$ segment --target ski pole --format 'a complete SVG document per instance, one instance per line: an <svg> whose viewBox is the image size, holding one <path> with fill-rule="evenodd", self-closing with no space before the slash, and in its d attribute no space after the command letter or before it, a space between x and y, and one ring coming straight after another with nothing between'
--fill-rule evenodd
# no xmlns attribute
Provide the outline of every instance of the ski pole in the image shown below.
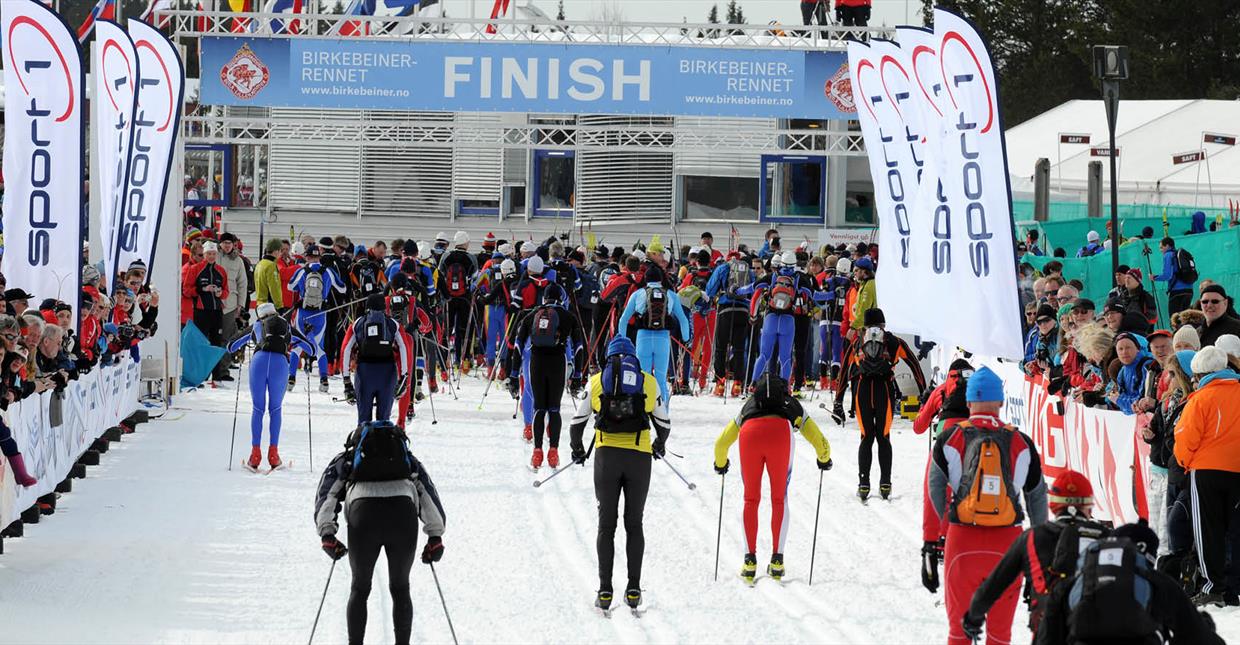
<svg viewBox="0 0 1240 645"><path fill-rule="evenodd" d="M244 372L244 349L243 351L242 362L239 371L238 378L236 384L236 391L234 407L234 414L232 426L232 432L230 442L230 452L228 469L230 472L234 457L235 445L235 436L237 419L239 407L239 399L241 387L241 377Z"/></svg>
<svg viewBox="0 0 1240 645"><path fill-rule="evenodd" d="M488 378L488 382L481 400L477 409L481 411L494 381L494 377L500 360L500 348L497 348L495 358L489 370ZM509 331L513 322L515 321L515 316L510 315L506 324L503 338L500 343L506 343Z"/></svg>
<svg viewBox="0 0 1240 645"><path fill-rule="evenodd" d="M691 491L696 489L696 484L690 482L665 458L660 460L670 467L673 473L684 482Z"/></svg>
<svg viewBox="0 0 1240 645"><path fill-rule="evenodd" d="M429 563L437 590L441 600L441 604L444 610L445 615L453 640L454 644L459 643L448 611L442 590L440 585L435 567L433 562Z"/></svg>
<svg viewBox="0 0 1240 645"><path fill-rule="evenodd" d="M816 540L819 522L820 506L823 476L824 471L819 470L820 475L818 489L818 496L816 502L816 508L811 553L811 560L809 578L808 584L812 586L813 575L814 571L814 564L816 553Z"/></svg>
<svg viewBox="0 0 1240 645"><path fill-rule="evenodd" d="M315 617L310 636L308 641L308 645L312 645L313 640L325 601L327 593L337 561L338 560L333 559L321 599L319 607Z"/></svg>
<svg viewBox="0 0 1240 645"><path fill-rule="evenodd" d="M425 339L419 333L418 340L422 345L423 362L424 368L423 370L424 374L430 370L429 363L426 351ZM428 398L432 414L432 425L437 425L437 418L433 398L434 393L430 391L428 386Z"/></svg>
<svg viewBox="0 0 1240 645"><path fill-rule="evenodd" d="M577 465L577 463L571 460L566 464L558 468L549 476L542 480L536 480L532 483L534 488L538 488L566 470L572 466Z"/></svg>
<svg viewBox="0 0 1240 645"><path fill-rule="evenodd" d="M726 480L726 473L720 475L721 487L719 510L717 530L716 551L714 577L714 581L718 581L718 571L721 537L722 514L724 499L724 491ZM812 564L811 569L812 572Z"/></svg>
<svg viewBox="0 0 1240 645"><path fill-rule="evenodd" d="M313 462L313 451L312 428L313 412L312 414L311 396L309 384L310 379L308 377L306 381L307 407L308 413L308 438L309 454L310 470L314 471Z"/></svg>

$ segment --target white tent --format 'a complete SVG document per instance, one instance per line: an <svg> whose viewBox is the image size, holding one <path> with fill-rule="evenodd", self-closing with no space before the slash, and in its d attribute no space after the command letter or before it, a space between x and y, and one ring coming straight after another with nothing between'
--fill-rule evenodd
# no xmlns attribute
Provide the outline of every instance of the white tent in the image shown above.
<svg viewBox="0 0 1240 645"><path fill-rule="evenodd" d="M1154 100L1120 102L1116 132L1118 187L1121 203L1179 204L1226 207L1228 198L1240 199L1240 151L1235 144L1206 142L1208 135L1224 135L1234 142L1240 133L1240 101L1204 100ZM1063 104L1007 131L1007 153L1014 193L1031 192L1035 160L1045 157L1051 162L1050 185L1052 192L1071 196L1073 201L1085 201L1089 161L1103 161L1104 202L1109 202L1109 171L1105 149L1109 141L1103 101L1074 100ZM1061 136L1088 135L1088 143L1062 143ZM1197 152L1201 154L1200 161L1177 161L1176 156Z"/></svg>

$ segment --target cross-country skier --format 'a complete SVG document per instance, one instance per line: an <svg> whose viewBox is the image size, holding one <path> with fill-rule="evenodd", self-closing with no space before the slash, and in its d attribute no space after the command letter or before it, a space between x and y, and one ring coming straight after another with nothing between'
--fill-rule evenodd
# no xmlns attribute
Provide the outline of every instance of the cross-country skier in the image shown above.
<svg viewBox="0 0 1240 645"><path fill-rule="evenodd" d="M923 434L933 426L932 443L942 430L968 418L969 413L965 397L968 377L975 371L966 359L960 358L953 361L949 367L947 378L926 397L913 424L915 434ZM929 484L930 470L933 466L933 453L927 455L927 463L923 485L923 559L930 557L936 564L941 558L947 527L946 519L938 514L931 501L928 488ZM933 593L938 589L937 565L931 568L923 567L923 586Z"/></svg>
<svg viewBox="0 0 1240 645"><path fill-rule="evenodd" d="M352 335L345 344L342 353L342 373L348 378L352 363L356 361L356 380L357 408L359 425L375 419L390 420L392 407L396 398L402 395L408 384L409 366L406 359L410 354L399 324L385 314L386 303L382 294L373 294L366 299L367 312L352 324Z"/></svg>
<svg viewBox="0 0 1240 645"><path fill-rule="evenodd" d="M320 351L304 334L278 315L275 305L268 302L257 306L255 323L232 340L228 347L230 353L237 352L250 343L255 343L256 350L251 360L249 385L252 402L251 425L252 450L246 465L252 470L257 469L262 462L261 443L264 412L269 416L269 434L268 463L274 469L282 465L278 450L282 419L282 403L286 390L284 381L288 373L289 351L295 347L313 359Z"/></svg>
<svg viewBox="0 0 1240 645"><path fill-rule="evenodd" d="M583 431L591 415L595 416L595 433L591 448L595 450L594 481L599 517L597 544L600 583L595 605L605 611L609 611L613 600L614 543L621 493L625 501L624 519L628 573L625 601L634 610L641 604L641 574L644 552L643 513L650 482L651 460L663 458L670 429L666 411L659 398L659 387L654 376L642 370L632 343L626 336L619 335L609 343L603 371L591 376L587 387L588 395L581 403L570 425L570 442L573 463L583 464L589 455L583 443ZM651 440L652 428L657 436Z"/></svg>
<svg viewBox="0 0 1240 645"><path fill-rule="evenodd" d="M314 517L322 549L334 561L348 555L352 581L346 613L349 644L363 643L367 621L367 604L376 563L382 549L388 566L387 579L392 601L392 614L396 645L406 645L410 642L413 608L409 590L409 576L417 551L418 520L429 538L421 554L422 563L431 564L440 560L444 552L443 538L446 516L436 488L424 466L409 450L406 434L387 421L368 422L355 430L346 443L344 451L335 456L324 471L318 485ZM342 505L348 527L349 550L337 537L339 529L337 517Z"/></svg>
<svg viewBox="0 0 1240 645"><path fill-rule="evenodd" d="M767 570L772 579L781 580L784 574L783 554L789 516L786 507L787 488L791 477L795 444L794 434L798 432L814 447L818 468L829 471L833 466L830 445L813 420L805 414L800 403L788 393L788 383L768 370L757 383L752 397L745 403L738 416L727 425L716 442L714 464L717 474L726 475L730 465L728 454L731 445L739 439L739 454L744 491L743 519L747 549L741 574L748 584L753 584L756 576L756 554L759 504L764 469L769 480L771 499L772 556Z"/></svg>
<svg viewBox="0 0 1240 645"><path fill-rule="evenodd" d="M325 351L324 340L328 319L325 313L331 291L343 295L345 291L344 284L335 270L320 264L321 252L319 247L313 245L305 251L307 261L305 265L297 269L288 283L288 288L299 296L299 303L290 323L310 338L318 349L318 363L321 392L328 392L328 361ZM288 390L295 385L296 373L300 360L300 349L294 347L288 370Z"/></svg>
<svg viewBox="0 0 1240 645"><path fill-rule="evenodd" d="M566 357L573 361L573 372L568 381L570 390L575 394L585 385L582 377L585 361L584 337L578 320L574 314L563 306L563 289L553 282L543 291L543 303L524 317L516 334L516 345L522 349L524 360L524 376L528 380L534 408L533 429L534 448L530 466L536 470L541 467L543 460L542 441L544 430L548 433L550 446L546 458L551 469L559 466L558 448L561 426L560 404L565 388Z"/></svg>
<svg viewBox="0 0 1240 645"><path fill-rule="evenodd" d="M751 382L755 382L766 371L777 350L780 364L780 376L786 382L792 376L795 324L793 316L798 298L812 299L812 294L797 278L795 253L788 251L773 257L772 264L774 271L767 280L759 281L753 288L749 311L751 322L762 316L761 331L759 335L759 354L754 364Z"/></svg>
<svg viewBox="0 0 1240 645"><path fill-rule="evenodd" d="M925 390L925 379L915 354L903 340L885 330L885 317L879 308L870 308L865 315L865 333L849 346L833 408L832 417L842 427L844 420L845 388L852 387L852 402L859 429L862 435L858 458L859 483L856 495L864 502L870 494L870 473L873 455L873 446L877 441L880 467L880 495L887 500L891 493L892 448L889 435L899 390L894 378L896 364L902 361L911 369L919 393Z"/></svg>
<svg viewBox="0 0 1240 645"><path fill-rule="evenodd" d="M445 295L446 323L446 331L451 342L450 347L462 373L467 374L472 366L467 341L471 331L470 326L479 322L471 320L472 300L471 282L478 269L476 256L468 251L470 238L465 231L457 231L453 238L453 249L444 253L438 267L439 292Z"/></svg>
<svg viewBox="0 0 1240 645"><path fill-rule="evenodd" d="M748 287L754 282L753 273L748 259L738 251L730 251L725 262L715 268L707 284L706 296L715 300L717 311L717 321L714 345L715 396L724 396L727 378L733 380L731 394L734 398L740 395L749 364L748 355L753 353L749 346L750 324L748 318L748 299L739 294L738 290Z"/></svg>
<svg viewBox="0 0 1240 645"><path fill-rule="evenodd" d="M820 289L827 294L825 313L820 324L820 344L823 349L820 358L820 389L825 390L829 387L838 386L838 380L845 343L841 331L841 327L851 282L848 276L852 268L851 262L847 257L838 259L834 269L835 275L827 277L820 282Z"/></svg>
<svg viewBox="0 0 1240 645"><path fill-rule="evenodd" d="M1039 526L1047 520L1048 506L1040 460L1032 439L997 417L1005 399L1002 380L988 368L981 367L968 379L966 395L970 418L942 431L933 448L934 462L928 489L936 511L949 519L944 558L945 604L949 627L949 644L963 645L971 641L961 627L972 596L1020 534L1026 508L1031 526ZM994 645L1009 643L1018 594L1017 586L1010 587L986 614L988 644ZM1022 509L1021 492L1025 503Z"/></svg>
<svg viewBox="0 0 1240 645"><path fill-rule="evenodd" d="M678 332L683 343L688 344L692 337L692 325L684 310L676 293L665 286L663 269L652 265L646 268L644 288L633 291L619 319L618 335L626 336L630 319L636 317L637 335L636 349L643 371L652 373L658 383L661 397L665 405L670 399L668 376L671 347L671 332L673 319L678 323Z"/></svg>

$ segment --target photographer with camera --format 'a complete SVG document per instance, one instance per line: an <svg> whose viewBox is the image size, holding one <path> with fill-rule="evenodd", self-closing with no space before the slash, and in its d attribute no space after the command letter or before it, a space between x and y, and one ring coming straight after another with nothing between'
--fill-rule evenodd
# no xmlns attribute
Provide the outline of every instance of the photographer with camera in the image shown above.
<svg viewBox="0 0 1240 645"><path fill-rule="evenodd" d="M64 347L66 330L54 324L45 324L42 329L35 361L38 377L53 382L57 391L63 391L70 380L78 379L78 373L76 365Z"/></svg>

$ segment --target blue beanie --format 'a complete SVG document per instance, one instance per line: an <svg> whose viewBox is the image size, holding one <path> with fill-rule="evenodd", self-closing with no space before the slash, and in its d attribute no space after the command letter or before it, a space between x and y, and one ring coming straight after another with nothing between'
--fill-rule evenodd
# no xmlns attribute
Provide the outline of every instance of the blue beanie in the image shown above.
<svg viewBox="0 0 1240 645"><path fill-rule="evenodd" d="M1004 401L1003 383L1000 377L987 367L984 366L974 372L967 382L966 401L970 403Z"/></svg>
<svg viewBox="0 0 1240 645"><path fill-rule="evenodd" d="M1193 378L1194 373L1191 367L1191 363L1197 352L1190 350L1182 350L1175 353L1176 358L1183 372L1189 379Z"/></svg>
<svg viewBox="0 0 1240 645"><path fill-rule="evenodd" d="M611 357L617 355L635 355L636 351L633 342L623 335L618 335L609 342L607 349L607 357Z"/></svg>

